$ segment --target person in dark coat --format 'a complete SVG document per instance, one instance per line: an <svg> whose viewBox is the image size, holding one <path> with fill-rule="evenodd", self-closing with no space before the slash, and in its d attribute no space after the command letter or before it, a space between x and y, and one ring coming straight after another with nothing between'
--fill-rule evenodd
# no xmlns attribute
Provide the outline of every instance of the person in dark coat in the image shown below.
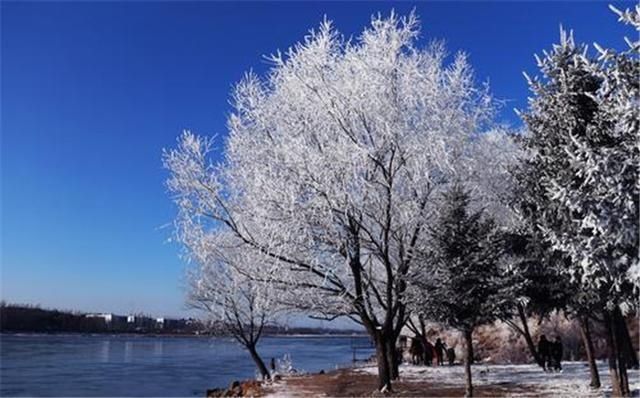
<svg viewBox="0 0 640 398"><path fill-rule="evenodd" d="M541 335L538 344L538 354L539 354L543 369L546 371L551 369L550 345L551 343L547 340L545 335Z"/></svg>
<svg viewBox="0 0 640 398"><path fill-rule="evenodd" d="M454 365L455 359L455 352L454 348L450 347L446 350L449 365L451 366Z"/></svg>
<svg viewBox="0 0 640 398"><path fill-rule="evenodd" d="M558 371L562 371L561 363L563 355L563 347L560 336L557 336L555 341L550 344L550 357L552 358L553 366L553 370Z"/></svg>
<svg viewBox="0 0 640 398"><path fill-rule="evenodd" d="M445 347L440 338L439 337L436 341L435 345L435 349L437 360L437 365L441 367L444 363L444 353Z"/></svg>
<svg viewBox="0 0 640 398"><path fill-rule="evenodd" d="M422 360L424 356L424 348L422 343L419 338L416 337L412 339L411 344L409 351L410 353L412 358L412 362L414 365L418 365Z"/></svg>
<svg viewBox="0 0 640 398"><path fill-rule="evenodd" d="M423 342L424 348L424 364L428 366L432 366L433 364L433 358L435 354L435 349L433 345L425 338Z"/></svg>

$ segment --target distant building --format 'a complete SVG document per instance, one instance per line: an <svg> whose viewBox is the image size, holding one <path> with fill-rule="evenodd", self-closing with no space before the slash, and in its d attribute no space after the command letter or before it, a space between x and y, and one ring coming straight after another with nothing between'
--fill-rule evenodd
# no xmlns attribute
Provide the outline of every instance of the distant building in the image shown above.
<svg viewBox="0 0 640 398"><path fill-rule="evenodd" d="M109 329L116 329L124 327L127 323L127 317L125 316L116 315L111 313L94 313L92 314L86 314L85 316L86 318L101 319Z"/></svg>
<svg viewBox="0 0 640 398"><path fill-rule="evenodd" d="M99 327L103 330L127 332L146 332L159 331L175 333L183 333L192 331L198 327L194 319L176 319L161 317L154 318L138 314L130 314L126 316L122 316L111 313L91 313L84 316L99 323Z"/></svg>
<svg viewBox="0 0 640 398"><path fill-rule="evenodd" d="M183 319L171 319L163 317L158 317L160 318L156 318L156 328L167 331L179 331L184 330L187 324L187 321Z"/></svg>
<svg viewBox="0 0 640 398"><path fill-rule="evenodd" d="M139 315L127 315L127 327L129 330L140 331L146 331L154 328L155 324L155 319L147 316Z"/></svg>

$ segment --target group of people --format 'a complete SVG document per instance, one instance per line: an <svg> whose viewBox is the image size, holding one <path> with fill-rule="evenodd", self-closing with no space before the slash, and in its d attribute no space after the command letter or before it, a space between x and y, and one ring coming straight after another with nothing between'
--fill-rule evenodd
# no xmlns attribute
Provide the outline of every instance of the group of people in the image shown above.
<svg viewBox="0 0 640 398"><path fill-rule="evenodd" d="M440 366L444 365L445 354L449 364L449 365L453 365L455 361L455 350L449 347L439 338L437 338L435 344L432 344L426 339L417 336L411 340L411 344L409 351L414 365L422 364L425 365L432 365L435 361L435 365Z"/></svg>
<svg viewBox="0 0 640 398"><path fill-rule="evenodd" d="M436 339L435 344L431 344L426 338L419 336L415 336L411 341L409 352L411 356L411 360L414 365L433 365L440 366L444 365L445 356L449 365L453 365L455 361L455 350L447 345L439 338ZM547 340L546 335L541 335L538 344L538 352L543 370L551 372L555 371L558 372L562 370L561 362L563 355L563 346L560 336L556 336L555 341Z"/></svg>
<svg viewBox="0 0 640 398"><path fill-rule="evenodd" d="M556 337L555 341L548 341L545 335L541 335L538 344L538 353L540 357L542 367L546 371L562 371L561 362L563 355L563 346L559 335Z"/></svg>

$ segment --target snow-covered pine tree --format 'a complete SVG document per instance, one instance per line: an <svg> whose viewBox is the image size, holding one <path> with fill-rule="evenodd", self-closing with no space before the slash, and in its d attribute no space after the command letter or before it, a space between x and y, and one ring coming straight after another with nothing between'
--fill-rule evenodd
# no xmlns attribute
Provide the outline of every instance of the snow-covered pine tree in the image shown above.
<svg viewBox="0 0 640 398"><path fill-rule="evenodd" d="M470 212L470 194L457 184L443 195L443 202L439 218L432 228L430 234L433 240L431 250L424 254L424 261L431 265L415 275L415 283L424 292L422 306L427 317L459 330L464 336L466 347L465 365L466 383L465 396L472 396L471 364L473 359L472 335L475 327L494 321L511 306L511 293L503 278L504 272L500 268L500 260L504 252L504 244L502 235L493 220L484 216L483 211Z"/></svg>
<svg viewBox="0 0 640 398"><path fill-rule="evenodd" d="M564 260L561 252L549 250L549 244L530 232L523 229L518 231L505 234L505 249L512 271L509 275L510 285L514 287L514 303L512 311L503 321L524 338L532 357L538 365L544 368L544 361L539 355L529 327L529 318L534 317L543 318L555 310L565 310L572 291L569 278L566 274L562 273L560 262Z"/></svg>
<svg viewBox="0 0 640 398"><path fill-rule="evenodd" d="M525 191L527 208L523 212L530 221L556 249L562 251L569 259L564 270L580 284L584 305L591 305L594 297L602 309L607 326L610 352L609 365L615 395L625 395L629 393L624 350L619 349L622 331L619 326L624 312L637 307L638 237L638 146L637 142L639 90L637 77L640 71L636 44L631 42L632 49L623 53L600 49L601 57L597 60L590 57L586 46L575 44L572 34L561 30L561 41L537 60L543 79L528 80L534 95L523 118L529 130L526 143L530 156L527 161L528 170L534 178ZM634 13L622 13L624 19L637 21L638 8Z"/></svg>
<svg viewBox="0 0 640 398"><path fill-rule="evenodd" d="M516 286L514 312L502 320L524 337L530 352L535 361L544 369L545 365L543 358L539 354L530 332L528 320L532 316L541 319L556 311L562 311L567 316L576 319L580 325L591 376L590 387L599 388L601 384L595 360L592 336L590 324L599 308L596 304L598 299L588 290L582 289L579 281L572 279L566 271L570 259L561 251L552 249L550 243L544 240L541 233L532 228L528 233L510 234L506 240L508 254L513 268L510 284ZM527 179L526 175L520 174L523 182Z"/></svg>

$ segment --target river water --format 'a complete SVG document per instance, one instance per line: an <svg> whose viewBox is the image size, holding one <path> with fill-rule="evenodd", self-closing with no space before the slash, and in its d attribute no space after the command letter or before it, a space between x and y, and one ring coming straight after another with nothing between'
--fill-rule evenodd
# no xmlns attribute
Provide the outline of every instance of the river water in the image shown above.
<svg viewBox="0 0 640 398"><path fill-rule="evenodd" d="M194 337L160 337L128 335L71 335L1 334L0 339L0 396L204 396L206 389L226 386L233 380L255 377L255 367L248 354L231 338ZM363 337L331 337L327 336L273 337L266 336L262 338L258 349L268 367L271 358L282 358L285 354L289 355L294 368L299 371L316 372L322 369L329 370L352 363L352 345L366 345L367 339ZM372 354L372 350L357 350L357 358L361 359Z"/></svg>

